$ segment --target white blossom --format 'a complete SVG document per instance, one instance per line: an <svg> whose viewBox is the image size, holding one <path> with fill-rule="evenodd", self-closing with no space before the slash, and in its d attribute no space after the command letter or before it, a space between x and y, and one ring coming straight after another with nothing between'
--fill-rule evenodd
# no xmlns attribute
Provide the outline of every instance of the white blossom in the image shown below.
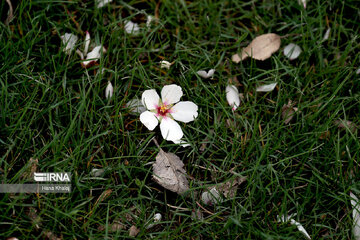
<svg viewBox="0 0 360 240"><path fill-rule="evenodd" d="M107 4L112 2L114 0L96 0L97 8L101 8Z"/></svg>
<svg viewBox="0 0 360 240"><path fill-rule="evenodd" d="M238 89L233 85L228 85L226 88L226 97L227 101L232 108L233 111L235 111L240 104L240 99Z"/></svg>
<svg viewBox="0 0 360 240"><path fill-rule="evenodd" d="M144 91L142 95L142 103L148 110L140 114L140 121L150 130L154 130L160 121L160 127L161 133L164 139L171 141L184 147L189 145L184 141L180 139L183 137L183 132L179 124L175 120L186 123L193 121L198 115L198 106L194 103L190 101L179 101L183 94L181 87L177 85L173 84L164 86L161 92L161 99L154 89Z"/></svg>

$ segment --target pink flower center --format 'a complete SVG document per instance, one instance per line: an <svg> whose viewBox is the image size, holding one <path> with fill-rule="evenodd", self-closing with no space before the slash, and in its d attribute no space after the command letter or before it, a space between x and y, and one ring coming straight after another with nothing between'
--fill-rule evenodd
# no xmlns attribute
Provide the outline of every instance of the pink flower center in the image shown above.
<svg viewBox="0 0 360 240"><path fill-rule="evenodd" d="M157 109L157 115L162 117L166 117L168 113L171 113L171 106L163 104L159 105L161 106L157 106L156 111Z"/></svg>

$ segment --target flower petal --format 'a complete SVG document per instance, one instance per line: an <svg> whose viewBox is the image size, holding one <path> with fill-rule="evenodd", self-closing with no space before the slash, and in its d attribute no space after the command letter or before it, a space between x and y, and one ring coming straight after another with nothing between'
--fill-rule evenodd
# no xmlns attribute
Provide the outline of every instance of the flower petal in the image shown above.
<svg viewBox="0 0 360 240"><path fill-rule="evenodd" d="M61 36L62 43L66 46L65 47L63 50L65 53L69 55L74 48L76 44L77 40L78 42L78 37L76 35L69 33L65 33L65 34Z"/></svg>
<svg viewBox="0 0 360 240"><path fill-rule="evenodd" d="M96 1L97 7L97 8L101 8L107 4L112 2L112 0L98 0Z"/></svg>
<svg viewBox="0 0 360 240"><path fill-rule="evenodd" d="M140 116L140 120L149 130L153 130L158 124L158 120L155 115L155 114L149 111L144 111Z"/></svg>
<svg viewBox="0 0 360 240"><path fill-rule="evenodd" d="M90 33L87 31L86 30L85 44L84 48L84 52L83 52L85 56L87 55L89 46L90 44Z"/></svg>
<svg viewBox="0 0 360 240"><path fill-rule="evenodd" d="M256 92L269 92L274 90L277 84L278 83L270 83L272 84L262 85L256 88Z"/></svg>
<svg viewBox="0 0 360 240"><path fill-rule="evenodd" d="M102 45L98 45L100 46L96 46L91 52L87 54L86 59L83 63L84 66L86 66L92 62L96 62L101 56L101 51Z"/></svg>
<svg viewBox="0 0 360 240"><path fill-rule="evenodd" d="M190 101L183 101L185 102L180 102L175 105L171 108L171 114L174 119L178 121L180 121L186 123L193 121L198 115L198 106L194 103Z"/></svg>
<svg viewBox="0 0 360 240"><path fill-rule="evenodd" d="M189 143L185 141L180 139L181 140L174 140L172 141L176 144L178 144L183 147L187 147L191 145Z"/></svg>
<svg viewBox="0 0 360 240"><path fill-rule="evenodd" d="M143 92L142 97L142 102L145 107L149 110L152 110L157 108L159 103L160 98L156 91L154 89L150 89Z"/></svg>
<svg viewBox="0 0 360 240"><path fill-rule="evenodd" d="M126 21L128 20L124 21L125 25L125 27L124 25L125 31L126 33L136 35L140 33L140 29L138 24L131 21Z"/></svg>
<svg viewBox="0 0 360 240"><path fill-rule="evenodd" d="M228 85L226 88L226 98L230 106L232 106L233 112L240 104L240 99L238 89L233 85Z"/></svg>
<svg viewBox="0 0 360 240"><path fill-rule="evenodd" d="M168 117L166 117L161 120L160 127L161 133L164 139L171 141L176 141L182 138L183 136L183 132L180 126L177 122L172 119Z"/></svg>
<svg viewBox="0 0 360 240"><path fill-rule="evenodd" d="M299 57L300 53L302 52L301 48L297 45L293 43L291 43L286 46L285 45L284 52L283 50L285 56L289 58L291 60L293 60Z"/></svg>
<svg viewBox="0 0 360 240"><path fill-rule="evenodd" d="M175 84L171 84L173 85L168 85L164 86L161 92L161 94L162 100L165 105L173 104L179 102L183 94L181 87Z"/></svg>
<svg viewBox="0 0 360 240"><path fill-rule="evenodd" d="M107 99L111 98L113 95L113 87L110 81L109 81L105 91L105 95Z"/></svg>

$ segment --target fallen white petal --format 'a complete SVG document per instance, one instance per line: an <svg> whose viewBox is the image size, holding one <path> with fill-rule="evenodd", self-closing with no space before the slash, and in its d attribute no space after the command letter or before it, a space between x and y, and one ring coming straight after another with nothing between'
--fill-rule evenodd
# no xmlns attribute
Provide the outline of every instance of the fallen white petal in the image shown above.
<svg viewBox="0 0 360 240"><path fill-rule="evenodd" d="M65 44L65 48L63 50L66 54L70 54L72 50L73 50L75 46L77 41L78 41L78 37L76 35L69 33L65 33L65 34L61 36L61 39L64 46Z"/></svg>
<svg viewBox="0 0 360 240"><path fill-rule="evenodd" d="M203 202L207 205L212 205L217 203L221 203L223 199L221 198L220 194L216 188L217 187L214 187L209 190L211 191L207 191L203 192L201 197Z"/></svg>
<svg viewBox="0 0 360 240"><path fill-rule="evenodd" d="M163 60L161 61L160 62L160 67L163 68L170 69L170 67L172 64L170 62Z"/></svg>
<svg viewBox="0 0 360 240"><path fill-rule="evenodd" d="M149 111L144 111L146 112L141 113L140 117L140 121L150 130L153 130L158 124L158 120L155 115L156 114Z"/></svg>
<svg viewBox="0 0 360 240"><path fill-rule="evenodd" d="M352 208L353 226L353 233L356 240L360 240L360 203L358 198L351 192L350 191L351 204Z"/></svg>
<svg viewBox="0 0 360 240"><path fill-rule="evenodd" d="M359 68L356 70L356 74L359 75L360 73L360 68Z"/></svg>
<svg viewBox="0 0 360 240"><path fill-rule="evenodd" d="M179 102L183 94L181 87L175 84L170 84L172 85L167 85L162 88L161 93L162 102L166 105L173 104Z"/></svg>
<svg viewBox="0 0 360 240"><path fill-rule="evenodd" d="M126 19L125 24L125 32L129 34L137 35L140 31L139 25L136 23L131 22L133 21L127 21Z"/></svg>
<svg viewBox="0 0 360 240"><path fill-rule="evenodd" d="M302 4L304 8L305 10L307 5L307 0L298 0L299 4Z"/></svg>
<svg viewBox="0 0 360 240"><path fill-rule="evenodd" d="M98 177L102 176L105 171L103 170L105 169L100 169L95 168L93 169L92 169L90 174L92 174L90 175L94 177Z"/></svg>
<svg viewBox="0 0 360 240"><path fill-rule="evenodd" d="M105 95L107 99L111 98L113 94L113 87L110 81L109 81L105 91Z"/></svg>
<svg viewBox="0 0 360 240"><path fill-rule="evenodd" d="M238 89L233 85L228 85L226 88L226 98L229 105L231 106L233 111L237 109L237 108L240 104L240 99Z"/></svg>
<svg viewBox="0 0 360 240"><path fill-rule="evenodd" d="M197 74L203 78L207 79L208 78L212 77L214 75L215 71L215 69L211 69L207 72L203 70L197 71Z"/></svg>
<svg viewBox="0 0 360 240"><path fill-rule="evenodd" d="M82 61L83 59L84 61L84 56L82 52L81 51L77 49L76 52L80 57Z"/></svg>
<svg viewBox="0 0 360 240"><path fill-rule="evenodd" d="M285 47L283 52L285 56L289 58L290 60L294 60L294 59L298 58L302 51L300 47L297 45L293 43L291 43L286 46Z"/></svg>
<svg viewBox="0 0 360 240"><path fill-rule="evenodd" d="M159 103L160 98L156 91L154 89L150 89L143 92L142 97L142 102L145 107L150 110L153 110L157 108Z"/></svg>
<svg viewBox="0 0 360 240"><path fill-rule="evenodd" d="M149 28L150 27L152 22L155 18L153 16L149 15L147 17L146 26Z"/></svg>
<svg viewBox="0 0 360 240"><path fill-rule="evenodd" d="M112 2L112 0L96 0L97 8L101 8L107 4Z"/></svg>
<svg viewBox="0 0 360 240"><path fill-rule="evenodd" d="M126 103L126 107L131 109L131 112L137 113L141 113L147 110L145 106L143 105L142 101L136 98L134 99L133 99Z"/></svg>
<svg viewBox="0 0 360 240"><path fill-rule="evenodd" d="M92 62L96 62L101 56L101 51L102 47L104 52L105 49L100 45L98 46L96 46L92 51L87 54L86 59L87 60L83 61L83 65L86 66Z"/></svg>
<svg viewBox="0 0 360 240"><path fill-rule="evenodd" d="M198 115L198 106L194 103L190 101L183 101L174 105L171 109L171 115L175 120L180 121L186 123L193 121Z"/></svg>
<svg viewBox="0 0 360 240"><path fill-rule="evenodd" d="M324 35L323 40L325 40L323 41L328 40L329 36L330 36L331 28L328 28L325 34Z"/></svg>
<svg viewBox="0 0 360 240"><path fill-rule="evenodd" d="M153 220L155 221L153 222L157 222L161 221L162 217L163 216L159 213L156 213L154 216Z"/></svg>
<svg viewBox="0 0 360 240"><path fill-rule="evenodd" d="M90 39L90 34L87 30L86 32L85 43L84 48L84 52L83 50L84 56L87 56L88 50L90 43L91 37Z"/></svg>
<svg viewBox="0 0 360 240"><path fill-rule="evenodd" d="M277 84L278 83L273 83L271 84L263 85L256 88L256 91L259 92L269 92L274 90Z"/></svg>
<svg viewBox="0 0 360 240"><path fill-rule="evenodd" d="M280 216L277 217L278 221L279 222L283 222L285 223L290 221L291 226L292 225L295 225L298 229L301 232L309 239L311 239L310 235L309 235L305 229L299 222L295 221L292 217L296 216L296 214L290 214L292 215Z"/></svg>
<svg viewBox="0 0 360 240"><path fill-rule="evenodd" d="M180 139L181 140L174 140L172 141L176 144L178 144L183 147L187 147L191 145L185 141Z"/></svg>
<svg viewBox="0 0 360 240"><path fill-rule="evenodd" d="M161 135L162 133L163 138L169 141L176 141L182 138L183 136L183 132L179 124L175 121L168 117L166 117L162 119L160 125Z"/></svg>

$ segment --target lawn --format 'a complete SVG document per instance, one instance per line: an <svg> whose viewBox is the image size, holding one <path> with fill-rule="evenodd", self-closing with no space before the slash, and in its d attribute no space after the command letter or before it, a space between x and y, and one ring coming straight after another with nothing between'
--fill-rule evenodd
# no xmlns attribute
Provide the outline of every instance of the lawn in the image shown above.
<svg viewBox="0 0 360 240"><path fill-rule="evenodd" d="M356 73L360 66L360 15L359 2L355 0L307 1L306 8L296 0L211 1L165 1L112 1L99 9L93 0L49 0L12 1L14 19L7 19L9 7L6 1L0 2L0 178L2 183L12 184L33 183L26 175L33 172L71 172L72 193L0 193L0 238L16 237L22 239L307 239L290 221L277 221L282 216L290 216L304 227L312 239L360 239L353 236L353 219L350 192L360 198L360 147L358 126L360 122L360 75ZM164 139L159 126L151 131L140 121L140 112L128 105L129 101L142 98L143 91L155 89L159 94L163 87L172 84L180 86L183 93L180 101L190 101L198 106L198 117L189 123L179 123L184 134L183 138L190 146L184 147ZM181 194L168 190L155 181L153 165L160 150L177 155L183 161L189 188ZM231 59L259 35L273 33L281 36L281 47L264 61L249 58L236 63ZM233 190L238 189L232 196L209 194L211 202L204 202L203 196L216 186L242 179ZM89 53L96 46L101 46L99 59L86 66L79 53L84 53L87 31L90 35ZM239 90L241 105L233 111L226 98L229 83ZM282 52L289 43L297 44L303 50L297 59L291 60ZM73 50L66 53L61 37L66 33L71 33L78 38ZM277 82L274 90L267 92L255 91L259 86ZM197 71L215 69L213 77L202 78ZM286 108L294 109L291 121L286 121ZM138 23L139 29L126 30L129 22ZM113 87L112 96L107 98L108 86L110 82ZM169 69L160 67L163 60L171 63ZM150 15L154 20L147 24Z"/></svg>

